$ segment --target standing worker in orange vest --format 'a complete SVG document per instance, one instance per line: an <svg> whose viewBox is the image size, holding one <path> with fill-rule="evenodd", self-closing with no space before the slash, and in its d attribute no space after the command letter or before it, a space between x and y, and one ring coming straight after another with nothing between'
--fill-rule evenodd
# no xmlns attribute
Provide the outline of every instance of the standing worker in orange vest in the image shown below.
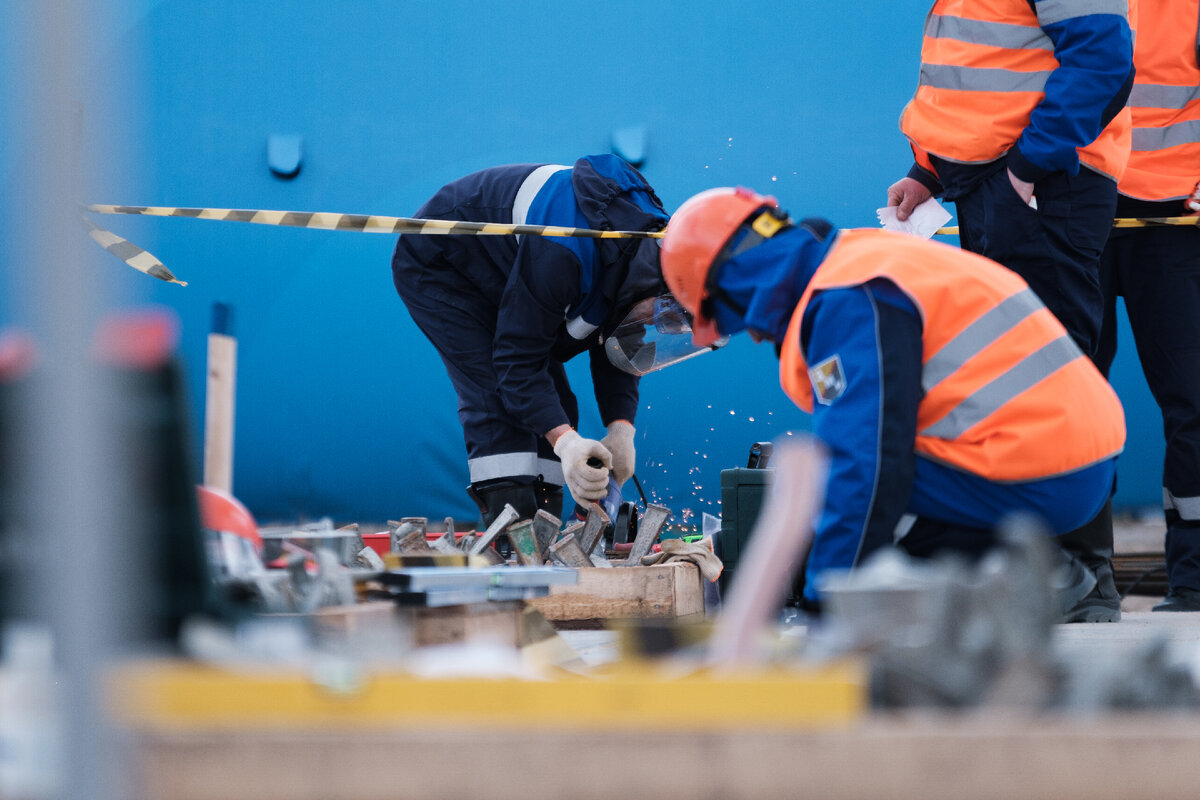
<svg viewBox="0 0 1200 800"><path fill-rule="evenodd" d="M696 346L743 330L778 347L782 387L798 406L813 413L813 432L830 450L831 461L825 501L807 563L803 602L807 609L820 609L819 576L824 570L852 568L873 552L897 544L919 558L950 551L978 556L995 542L994 527L1010 512L1036 513L1055 534L1071 530L1094 516L1108 498L1125 431L1122 407L1111 387L1020 277L980 256L906 235L874 230L834 231L825 220L790 221L773 199L741 188L709 190L686 201L669 221L661 256L664 277L675 298L692 314ZM1095 587L1095 577L1083 564L1058 549L1072 577L1058 589L1063 614Z"/></svg>
<svg viewBox="0 0 1200 800"><path fill-rule="evenodd" d="M1112 227L1119 179L1130 154L1130 116L1124 106L1133 82L1130 0L936 0L926 21L918 89L900 117L901 130L910 141L916 161L907 176L888 188L888 202L901 220L933 194L956 204L962 248L987 256L1018 273L1063 324L1085 355L1096 354L1103 308L1098 276L1100 255ZM1106 505L1095 518L1059 542L1098 574L1098 587L1074 612L1080 622L1117 621L1120 616L1120 598L1112 578L1112 506Z"/></svg>
<svg viewBox="0 0 1200 800"><path fill-rule="evenodd" d="M1116 353L1115 297L1123 296L1145 377L1162 412L1167 449L1162 478L1167 531L1168 596L1154 611L1200 611L1200 228L1164 226L1114 229L1101 259L1101 282L1107 304L1096 363L1106 374ZM1200 208L1200 0L1165 0L1140 14L1134 56L1137 74L1129 100L1133 127L1131 159L1118 185L1117 217L1172 217Z"/></svg>

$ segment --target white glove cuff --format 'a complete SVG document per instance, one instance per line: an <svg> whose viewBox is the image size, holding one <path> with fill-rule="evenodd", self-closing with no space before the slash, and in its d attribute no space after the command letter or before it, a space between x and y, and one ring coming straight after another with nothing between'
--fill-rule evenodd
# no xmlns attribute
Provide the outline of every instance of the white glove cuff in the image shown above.
<svg viewBox="0 0 1200 800"><path fill-rule="evenodd" d="M560 436L553 446L553 452L561 459L563 458L562 451L569 445L571 441L577 440L582 437L576 430L572 428Z"/></svg>

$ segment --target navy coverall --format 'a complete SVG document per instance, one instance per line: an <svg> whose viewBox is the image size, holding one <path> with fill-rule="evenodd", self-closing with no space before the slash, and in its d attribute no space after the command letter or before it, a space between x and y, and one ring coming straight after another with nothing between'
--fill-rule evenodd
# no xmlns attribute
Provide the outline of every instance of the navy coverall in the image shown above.
<svg viewBox="0 0 1200 800"><path fill-rule="evenodd" d="M1142 368L1149 388L1162 411L1166 448L1163 472L1163 498L1167 524L1166 553L1169 586L1200 590L1200 310L1200 229L1193 227L1114 228L1101 261L1101 278L1107 302L1099 350L1094 360L1103 374L1107 375L1117 350L1116 296L1123 297ZM1177 216L1181 210L1181 201L1151 202L1120 196L1116 213L1121 217L1148 218Z"/></svg>
<svg viewBox="0 0 1200 800"><path fill-rule="evenodd" d="M392 261L394 284L412 317L440 355L457 393L472 486L507 479L523 484L538 481L562 487L562 467L543 435L558 425L578 423L578 403L567 381L563 363L587 350L598 408L604 425L620 418L634 422L638 400L638 378L615 368L604 354L602 342L636 301L666 292L659 267L657 240L524 236L406 235L399 237ZM614 155L581 157L573 166L518 164L485 169L447 184L416 212L419 218L580 227L607 230L659 230L669 218L650 186L636 170Z"/></svg>

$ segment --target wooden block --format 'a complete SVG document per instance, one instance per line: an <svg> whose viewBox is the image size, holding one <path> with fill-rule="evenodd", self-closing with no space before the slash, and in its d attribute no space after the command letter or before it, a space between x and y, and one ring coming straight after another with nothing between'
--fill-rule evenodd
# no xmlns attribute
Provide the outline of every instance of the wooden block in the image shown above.
<svg viewBox="0 0 1200 800"><path fill-rule="evenodd" d="M568 533L561 539L551 545L549 549L552 559L566 567L581 568L590 567L591 561L579 546L573 533Z"/></svg>
<svg viewBox="0 0 1200 800"><path fill-rule="evenodd" d="M682 620L702 620L705 612L702 579L696 565L688 561L662 565L632 566L624 569L580 568L578 584L551 586L548 596L527 601L551 621L575 621L638 618L672 618Z"/></svg>
<svg viewBox="0 0 1200 800"><path fill-rule="evenodd" d="M414 518L406 518L395 526L391 526L391 544L390 551L396 553L427 552L433 551L428 544L426 537L426 526L423 518L419 521Z"/></svg>
<svg viewBox="0 0 1200 800"><path fill-rule="evenodd" d="M373 628L384 633L393 627L410 635L412 644L416 646L456 643L484 637L507 646L519 647L522 643L522 614L524 603L517 601L491 602L434 608L416 607L400 607L389 601L376 601L353 605L327 607L316 612L313 616L316 628L322 635L342 638L352 635L361 635Z"/></svg>
<svg viewBox="0 0 1200 800"><path fill-rule="evenodd" d="M533 529L533 520L523 520L508 527L507 534L519 563L525 566L541 566L544 562L544 556L539 550L536 534Z"/></svg>
<svg viewBox="0 0 1200 800"><path fill-rule="evenodd" d="M640 563L642 557L649 553L663 526L672 513L669 509L663 506L654 504L648 504L639 524L636 537L625 565L636 565Z"/></svg>
<svg viewBox="0 0 1200 800"><path fill-rule="evenodd" d="M558 538L560 529L562 524L560 519L542 509L538 509L533 520L533 529L537 544L539 554L543 560L549 557L550 547Z"/></svg>
<svg viewBox="0 0 1200 800"><path fill-rule="evenodd" d="M525 605L519 601L504 601L432 608L397 608L400 614L411 613L414 643L418 646L463 642L478 638L485 638L503 645L517 647L521 645L521 613Z"/></svg>
<svg viewBox="0 0 1200 800"><path fill-rule="evenodd" d="M594 551L606 527L610 522L608 515L603 510L598 503L593 502L589 504L587 517L584 526L583 532L576 535L584 552L590 554Z"/></svg>
<svg viewBox="0 0 1200 800"><path fill-rule="evenodd" d="M437 539L432 544L432 548L438 552L448 554L457 554L461 552L456 544L454 531L450 530Z"/></svg>

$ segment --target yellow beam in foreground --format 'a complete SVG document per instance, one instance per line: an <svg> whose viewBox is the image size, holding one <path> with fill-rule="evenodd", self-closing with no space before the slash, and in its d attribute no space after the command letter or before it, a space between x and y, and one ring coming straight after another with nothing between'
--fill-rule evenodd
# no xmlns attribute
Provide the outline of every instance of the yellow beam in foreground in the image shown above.
<svg viewBox="0 0 1200 800"><path fill-rule="evenodd" d="M332 691L298 672L233 672L186 662L157 661L122 667L111 682L114 719L131 726L178 730L249 729L394 729L403 727L608 730L621 729L715 730L828 726L859 719L868 707L866 668L857 661L796 670L726 675L670 674L651 666L623 667L594 677L567 677L550 680L492 679L422 679L399 673L372 674L351 691Z"/></svg>

